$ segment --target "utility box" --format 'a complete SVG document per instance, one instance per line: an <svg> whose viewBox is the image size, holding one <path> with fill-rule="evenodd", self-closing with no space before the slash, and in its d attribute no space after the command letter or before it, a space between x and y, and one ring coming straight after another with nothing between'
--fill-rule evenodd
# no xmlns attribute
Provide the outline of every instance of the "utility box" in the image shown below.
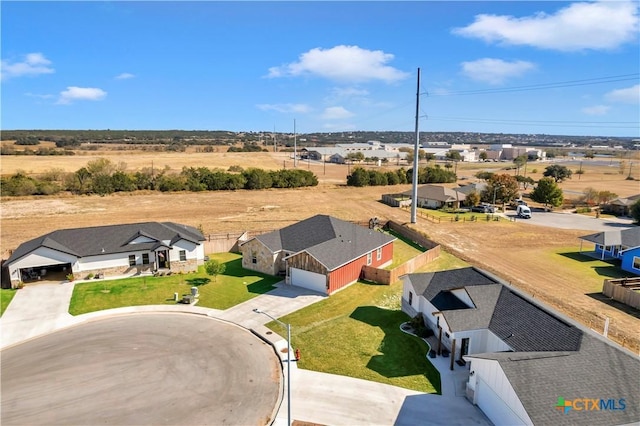
<svg viewBox="0 0 640 426"><path fill-rule="evenodd" d="M199 293L198 295L198 288L196 287L191 287L191 296L194 298L198 297Z"/></svg>

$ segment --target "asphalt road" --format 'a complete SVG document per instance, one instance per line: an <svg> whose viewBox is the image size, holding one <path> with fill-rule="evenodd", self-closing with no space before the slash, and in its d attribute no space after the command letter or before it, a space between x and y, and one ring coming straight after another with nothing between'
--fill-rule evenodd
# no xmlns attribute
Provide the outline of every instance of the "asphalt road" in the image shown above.
<svg viewBox="0 0 640 426"><path fill-rule="evenodd" d="M521 223L565 229L573 229L597 232L628 228L632 226L632 219L596 219L596 218L578 214L567 213L545 212L541 210L533 209L531 219L522 219L517 217L515 210L507 210L504 216L514 218Z"/></svg>
<svg viewBox="0 0 640 426"><path fill-rule="evenodd" d="M268 423L281 391L281 374L278 360L271 347L245 329L209 317L183 314L159 314L153 313L120 316L94 321L40 337L6 349L2 353L1 401L2 409L0 421L2 425L66 425L77 424L132 425L224 425L259 425Z"/></svg>

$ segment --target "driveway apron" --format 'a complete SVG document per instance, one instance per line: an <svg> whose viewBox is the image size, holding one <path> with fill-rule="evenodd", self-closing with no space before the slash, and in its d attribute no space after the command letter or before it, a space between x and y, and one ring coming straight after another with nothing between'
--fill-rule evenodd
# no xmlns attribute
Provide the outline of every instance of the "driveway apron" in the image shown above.
<svg viewBox="0 0 640 426"><path fill-rule="evenodd" d="M27 285L18 291L0 320L0 327L2 331L2 335L0 344L2 348L40 335L45 334L74 323L74 317L68 313L74 283Z"/></svg>

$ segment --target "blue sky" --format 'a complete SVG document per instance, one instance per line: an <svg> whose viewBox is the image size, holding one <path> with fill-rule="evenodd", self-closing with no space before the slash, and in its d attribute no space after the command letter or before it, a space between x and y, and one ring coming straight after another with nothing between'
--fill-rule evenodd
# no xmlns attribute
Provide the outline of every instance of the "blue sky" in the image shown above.
<svg viewBox="0 0 640 426"><path fill-rule="evenodd" d="M359 130L414 131L417 68L421 68L420 130L640 137L640 14L638 1L571 2L483 1L381 2L204 2L49 2L1 2L2 129L168 129L293 132L294 119L299 133Z"/></svg>

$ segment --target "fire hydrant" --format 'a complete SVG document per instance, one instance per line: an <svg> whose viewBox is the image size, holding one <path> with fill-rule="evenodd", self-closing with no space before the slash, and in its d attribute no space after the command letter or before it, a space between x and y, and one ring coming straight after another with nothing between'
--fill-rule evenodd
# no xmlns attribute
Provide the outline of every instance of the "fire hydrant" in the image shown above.
<svg viewBox="0 0 640 426"><path fill-rule="evenodd" d="M300 359L300 351L301 350L297 349L295 351L295 357L296 361L299 361Z"/></svg>

